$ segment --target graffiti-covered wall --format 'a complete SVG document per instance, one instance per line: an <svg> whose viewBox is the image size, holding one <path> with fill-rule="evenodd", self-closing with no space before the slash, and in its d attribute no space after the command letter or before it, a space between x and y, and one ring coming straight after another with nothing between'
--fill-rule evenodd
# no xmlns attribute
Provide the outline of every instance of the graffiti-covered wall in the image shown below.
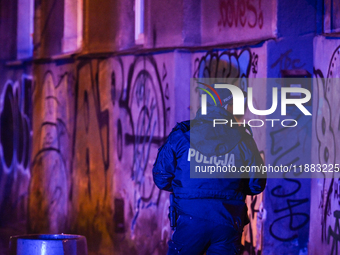
<svg viewBox="0 0 340 255"><path fill-rule="evenodd" d="M32 179L30 188L29 217L30 232L60 232L71 231L87 235L90 250L98 254L109 254L111 250L124 251L129 250L129 254L152 253L157 250L163 251L170 232L167 222L167 197L154 186L151 171L158 147L162 144L174 122L172 114L173 88L168 84L173 84L174 53L155 56L129 56L112 58L85 60L69 64L59 65L55 63L37 66L36 87L34 93L34 138L32 171Z"/></svg>
<svg viewBox="0 0 340 255"><path fill-rule="evenodd" d="M26 233L27 208L28 202L28 188L31 176L30 169L30 163L31 147L32 141L31 137L32 131L32 111L31 92L33 88L32 79L29 68L25 71L18 67L17 70L8 72L3 77L5 81L0 87L0 184L0 228L4 229L8 232L0 231L0 249L8 247L7 233L15 234L16 233Z"/></svg>
<svg viewBox="0 0 340 255"><path fill-rule="evenodd" d="M210 51L191 54L187 52L172 52L152 55L107 57L109 58L73 61L64 63L54 62L36 66L36 84L33 96L33 139L37 142L33 144L31 171L32 175L29 190L29 232L62 232L69 231L82 234L87 237L90 251L96 254L108 254L112 251L129 254L164 254L167 249L167 243L172 233L168 222L169 193L159 190L153 182L152 168L157 152L176 122L190 118L189 99L190 77L212 77L217 71L220 77L266 77L266 46L256 48L248 48L236 50ZM262 196L249 198L249 215L252 221L245 232L244 241L249 250L261 250L261 240L262 224L260 215L263 209ZM255 131L255 139L259 141L259 147L263 152L265 144L264 134ZM260 107L265 105L265 101L257 101ZM177 98L181 98L180 104L176 105ZM229 71L240 70L238 74Z"/></svg>
<svg viewBox="0 0 340 255"><path fill-rule="evenodd" d="M313 121L313 138L312 142L313 146L312 163L317 164L322 164L322 166L339 163L339 157L340 145L339 141L340 121L338 109L339 109L339 96L340 90L339 83L340 71L339 66L340 46L340 40L334 39L327 39L321 36L314 39L314 74L313 87L314 93L313 100L315 107L313 111L314 116ZM339 219L340 221L340 204L339 200L340 184L340 174L334 172L320 173L317 178L312 180L311 198L311 208L314 212L311 217L310 239L315 241L309 243L310 250L310 254L319 254L321 253L334 255L339 253L338 246L340 230Z"/></svg>
<svg viewBox="0 0 340 255"><path fill-rule="evenodd" d="M294 175L285 173L280 173L277 179L270 179L267 183L265 194L266 223L264 229L263 237L264 254L308 254L309 231L310 217L310 184L311 180L299 178L299 174ZM273 166L300 165L310 163L311 157L311 145L312 117L304 115L300 110L295 107L287 107L287 116L281 116L280 111L266 117L273 119L292 119L298 122L297 126L293 128L285 127L278 125L273 127L267 126L266 137L267 137L266 154L266 163ZM284 38L279 41L272 41L268 43L268 77L278 77L287 78L286 74L293 70L303 70L311 75L313 68L313 36L308 35L294 39ZM273 79L272 85L280 89L285 85L278 80ZM268 98L267 109L269 108L272 102ZM305 105L312 112L312 105ZM268 87L269 92L272 87Z"/></svg>
<svg viewBox="0 0 340 255"><path fill-rule="evenodd" d="M268 62L272 63L271 68L289 69L297 66L285 66L286 58L292 58L295 65L304 65L291 50L278 55L277 59L268 57L268 43L255 47L195 52L173 51L156 54L124 55L114 57L53 61L49 63L35 65L33 99L33 141L30 187L25 190L29 196L27 213L29 232L69 232L86 235L91 254L110 254L113 250L119 254L166 254L167 242L172 234L167 216L169 204L168 193L160 190L154 185L151 172L157 151L177 121L188 119L193 113L189 107L190 93L190 77L244 77L249 79L245 86L256 88L253 101L256 109L265 109L269 103L263 97L267 92L266 84L258 84L253 78L268 77ZM295 249L297 254L304 248L306 232L308 236L309 218L309 197L304 191L300 193L302 181L285 179L286 183L283 192L279 185L271 180L265 194L247 198L248 213L251 223L244 229L243 242L246 254L260 253L269 254L280 249ZM254 128L254 137L266 163L284 162L303 158L307 151L302 149L297 153L298 148L309 148L305 138L309 132L303 130L289 143L281 139L281 132L289 132L285 129L273 130ZM293 236L292 243L301 238L301 248L298 241L293 247L286 244ZM247 109L246 118L253 118L251 112ZM299 212L294 209L303 207ZM308 184L302 187L308 190Z"/></svg>
<svg viewBox="0 0 340 255"><path fill-rule="evenodd" d="M167 247L167 242L171 233L167 218L169 205L168 192L160 191L154 184L152 174L152 168L158 149L164 142L175 123L174 116L174 85L175 53L140 56L126 56L113 59L113 68L111 78L111 95L113 114L114 155L116 168L114 173L115 191L115 225L116 240L123 240L115 248L121 253L140 254L141 252L147 254L165 254Z"/></svg>
<svg viewBox="0 0 340 255"><path fill-rule="evenodd" d="M224 42L232 43L244 41L258 41L275 37L276 17L276 1L264 0L247 1L225 0L214 1L202 0L202 7L201 11L202 19L202 44L205 45L212 43L226 43Z"/></svg>

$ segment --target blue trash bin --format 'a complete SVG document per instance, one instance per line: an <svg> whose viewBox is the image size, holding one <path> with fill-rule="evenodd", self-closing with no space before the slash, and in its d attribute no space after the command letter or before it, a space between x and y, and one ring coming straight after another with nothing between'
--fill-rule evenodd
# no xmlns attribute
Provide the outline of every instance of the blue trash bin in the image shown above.
<svg viewBox="0 0 340 255"><path fill-rule="evenodd" d="M60 234L33 234L35 235L30 235L12 236L10 239L10 255L87 255L87 245L86 238L80 235Z"/></svg>

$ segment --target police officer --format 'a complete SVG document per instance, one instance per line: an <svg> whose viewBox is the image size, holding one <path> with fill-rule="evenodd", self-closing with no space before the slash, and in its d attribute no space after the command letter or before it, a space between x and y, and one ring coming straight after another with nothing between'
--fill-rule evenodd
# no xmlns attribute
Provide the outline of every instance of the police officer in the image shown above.
<svg viewBox="0 0 340 255"><path fill-rule="evenodd" d="M207 254L221 254L228 255L240 254L241 242L241 237L244 225L249 223L245 201L246 195L257 195L264 190L266 183L266 176L256 173L240 173L240 166L260 166L263 161L250 132L243 126L218 125L213 127L212 123L213 119L223 119L236 122L232 112L232 95L228 89L216 89L223 102L223 106L208 105L207 110L208 114L202 115L199 109L194 120L181 122L174 127L165 144L160 148L154 165L153 172L154 181L158 188L174 193L173 205L176 209L176 228L171 239L168 243L169 247L168 254ZM234 165L238 170L236 174L228 176L233 178L190 178L190 165L204 156L205 158L216 157L225 160L224 164Z"/></svg>

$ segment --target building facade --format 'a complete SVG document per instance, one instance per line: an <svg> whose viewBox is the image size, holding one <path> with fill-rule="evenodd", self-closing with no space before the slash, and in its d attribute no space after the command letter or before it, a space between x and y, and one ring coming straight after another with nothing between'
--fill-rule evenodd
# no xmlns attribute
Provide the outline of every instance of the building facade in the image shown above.
<svg viewBox="0 0 340 255"><path fill-rule="evenodd" d="M190 78L231 77L250 77L248 86L257 88L253 99L255 107L268 109L271 105L270 88L265 84L256 84L252 78L276 78L302 71L315 79L312 85L312 102L308 107L313 113L312 117L304 116L296 110L288 110L288 117L299 121L299 126L293 130L279 126L254 129L254 136L266 164L281 165L313 163L332 164L340 161L340 116L337 112L340 94L340 87L329 84L330 78L339 78L340 41L337 37L340 30L340 4L330 0L300 0L294 1L272 0L173 0L169 1L143 0L15 0L2 0L0 4L0 36L2 44L0 51L0 159L0 225L3 249L6 245L8 233L78 233L86 236L90 254L165 254L171 233L168 219L169 195L154 185L151 171L158 149L176 123L191 118L194 112L190 105ZM339 238L340 199L340 178L335 173L328 179L300 179L284 176L280 179L269 179L264 194L247 198L248 212L251 222L244 230L243 242L246 254L336 254Z"/></svg>

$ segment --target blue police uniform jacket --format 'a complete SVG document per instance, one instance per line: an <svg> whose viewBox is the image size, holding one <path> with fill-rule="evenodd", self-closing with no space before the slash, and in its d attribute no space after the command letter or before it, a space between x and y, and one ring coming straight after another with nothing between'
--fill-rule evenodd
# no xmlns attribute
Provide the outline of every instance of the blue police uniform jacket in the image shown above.
<svg viewBox="0 0 340 255"><path fill-rule="evenodd" d="M229 225L241 231L244 225L248 223L247 212L245 201L246 195L255 195L260 193L264 190L266 183L266 175L256 172L247 173L239 171L242 166L260 166L263 162L252 135L243 126L233 125L231 128L229 124L213 126L213 119L221 119L236 122L232 115L223 108L216 106L212 106L207 109L209 114L203 115L198 111L194 120L178 123L173 129L164 145L160 147L153 169L153 180L159 189L174 192L174 204L179 214L183 213L222 224ZM196 160L202 161L203 156L206 162L216 162L218 158L222 164L235 166L237 170L230 178L190 178L190 163Z"/></svg>

